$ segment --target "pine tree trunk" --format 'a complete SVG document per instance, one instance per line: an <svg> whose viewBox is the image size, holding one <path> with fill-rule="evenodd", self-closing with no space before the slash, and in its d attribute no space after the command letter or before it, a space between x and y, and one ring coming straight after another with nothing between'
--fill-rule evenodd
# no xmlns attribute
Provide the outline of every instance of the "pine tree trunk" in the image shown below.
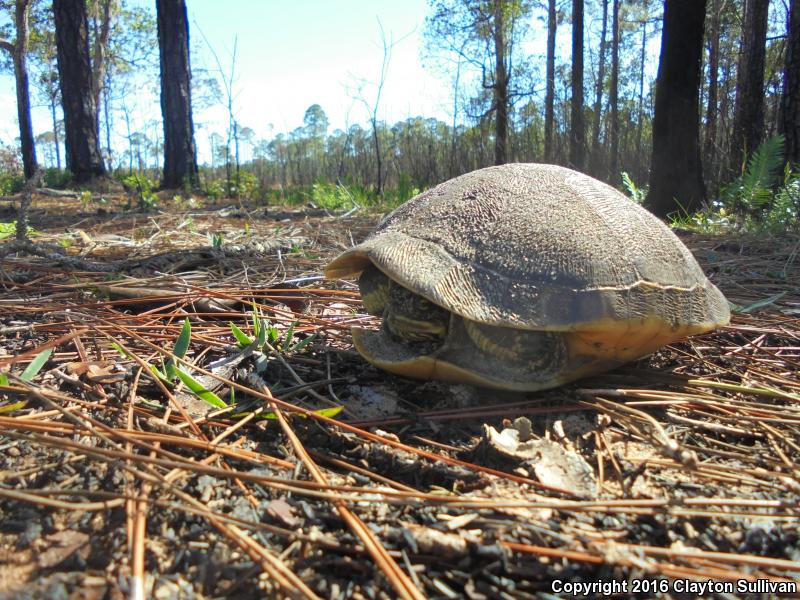
<svg viewBox="0 0 800 600"><path fill-rule="evenodd" d="M27 63L28 43L29 35L28 18L31 0L17 0L15 8L15 22L17 38L15 46L14 61L18 115L24 173L26 180L33 176L37 167L37 163L30 108L30 99Z"/></svg>
<svg viewBox="0 0 800 600"><path fill-rule="evenodd" d="M611 112L611 121L609 135L610 156L608 180L613 184L619 181L619 98L618 94L619 84L619 48L620 40L619 7L620 0L613 0L612 21L612 43L611 76L609 95L609 100Z"/></svg>
<svg viewBox="0 0 800 600"><path fill-rule="evenodd" d="M569 160L571 167L580 170L585 170L585 137L583 111L584 105L583 66L583 0L573 0L572 27L572 63L571 86L572 87Z"/></svg>
<svg viewBox="0 0 800 600"><path fill-rule="evenodd" d="M737 71L736 98L731 145L730 167L734 174L741 174L745 162L761 142L764 117L764 73L766 53L766 40L769 0L747 0L745 8L745 16L742 34L742 42Z"/></svg>
<svg viewBox="0 0 800 600"><path fill-rule="evenodd" d="M54 95L49 98L50 104L50 109L54 138L54 144L57 168L60 171L62 167L61 163L60 144L58 129L58 123L56 107L57 103L57 99Z"/></svg>
<svg viewBox="0 0 800 600"><path fill-rule="evenodd" d="M89 62L88 27L85 0L53 0L53 9L55 17L59 77L64 115L67 168L71 170L76 182L81 183L106 172L99 150L98 139L98 121L97 108L94 104L94 95L92 83L92 74Z"/></svg>
<svg viewBox="0 0 800 600"><path fill-rule="evenodd" d="M679 211L693 212L699 208L705 197L699 143L699 93L706 1L702 0L665 0L662 41L656 88L655 113L653 123L653 150L651 163L650 184L646 205L656 216L663 217Z"/></svg>
<svg viewBox="0 0 800 600"><path fill-rule="evenodd" d="M506 45L505 34L504 2L500 0L495 0L494 7L494 30L495 64L494 99L495 115L495 165L501 165L507 163L508 96L508 74L506 69L505 56Z"/></svg>
<svg viewBox="0 0 800 600"><path fill-rule="evenodd" d="M792 164L800 164L800 3L796 0L790 0L789 8L788 37L786 50L781 119L780 121L781 131L785 137L786 161Z"/></svg>
<svg viewBox="0 0 800 600"><path fill-rule="evenodd" d="M716 150L718 87L719 55L721 6L721 0L712 0L710 12L711 17L708 50L708 68L709 72L707 105L706 114L706 124L703 155L709 174L715 172Z"/></svg>
<svg viewBox="0 0 800 600"><path fill-rule="evenodd" d="M609 0L603 0L603 10L602 25L598 63L598 75L595 93L595 99L593 113L592 138L591 173L595 175L600 175L602 168L602 154L599 142L602 106L602 96L605 79L605 58L607 29L608 7Z"/></svg>
<svg viewBox="0 0 800 600"><path fill-rule="evenodd" d="M91 60L94 102L98 110L101 103L101 94L106 83L108 45L114 16L118 9L115 0L96 0L90 5L95 26L93 32L93 43Z"/></svg>
<svg viewBox="0 0 800 600"><path fill-rule="evenodd" d="M30 109L29 78L27 68L27 58L29 34L28 18L31 0L16 0L15 15L16 41L13 43L0 37L0 48L5 50L11 55L15 79L18 118L23 166L24 173L26 180L33 176L37 168L37 164Z"/></svg>
<svg viewBox="0 0 800 600"><path fill-rule="evenodd" d="M185 0L157 0L157 22L160 56L161 102L164 130L164 167L162 187L169 188L181 188L187 180L193 184L197 182L198 171L193 126L191 100L191 74L189 60L189 28Z"/></svg>
<svg viewBox="0 0 800 600"><path fill-rule="evenodd" d="M553 138L554 122L555 48L557 20L556 19L556 0L549 0L548 9L548 28L547 45L546 68L546 81L544 138L544 159L546 163L550 163L554 162L554 142Z"/></svg>
<svg viewBox="0 0 800 600"><path fill-rule="evenodd" d="M647 21L642 21L642 35L640 51L640 62L638 94L638 104L636 134L637 178L642 175L643 170L646 174L643 158L642 143L644 117L643 108L644 83L646 52L647 30Z"/></svg>

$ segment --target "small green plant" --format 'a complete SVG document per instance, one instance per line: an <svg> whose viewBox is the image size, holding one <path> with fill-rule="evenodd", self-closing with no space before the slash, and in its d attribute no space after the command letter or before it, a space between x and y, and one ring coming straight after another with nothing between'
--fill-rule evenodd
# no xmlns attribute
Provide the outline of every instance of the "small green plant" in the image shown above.
<svg viewBox="0 0 800 600"><path fill-rule="evenodd" d="M85 190L80 192L79 199L81 203L81 206L84 211L88 210L89 207L92 201L92 194L89 190Z"/></svg>
<svg viewBox="0 0 800 600"><path fill-rule="evenodd" d="M16 232L16 220L11 222L4 222L0 223L0 240L8 238L14 236Z"/></svg>
<svg viewBox="0 0 800 600"><path fill-rule="evenodd" d="M17 220L9 222L0 222L0 240L15 236L16 234ZM27 230L28 237L31 237L38 234L32 227L28 226L28 232Z"/></svg>
<svg viewBox="0 0 800 600"><path fill-rule="evenodd" d="M30 382L36 377L47 362L52 354L54 348L48 348L37 354L19 376L21 380ZM23 408L27 405L27 399L14 403L0 406L0 414L7 414ZM0 371L0 386L10 386L10 381L7 373Z"/></svg>
<svg viewBox="0 0 800 600"><path fill-rule="evenodd" d="M302 339L295 339L295 329L297 321L292 322L282 337L280 331L266 319L261 318L257 305L253 301L252 325L255 338L251 338L232 322L228 322L232 332L239 346L243 348L255 344L256 349L260 351L269 343L276 351L286 354L298 352L302 350L315 339L316 334L312 334Z"/></svg>
<svg viewBox="0 0 800 600"><path fill-rule="evenodd" d="M785 141L782 135L777 135L761 144L751 156L743 174L723 189L720 207L730 213L743 229L758 231L778 231L798 227L798 215L800 211L800 173L794 171L789 164L784 166L784 153Z"/></svg>
<svg viewBox="0 0 800 600"><path fill-rule="evenodd" d="M201 399L214 407L223 408L228 406L222 399L195 379L171 357L160 369L154 365L150 365L151 372L162 381L171 385L179 380L192 392ZM181 333L176 341L172 354L176 357L183 359L189 347L191 336L191 326L189 320L185 318Z"/></svg>
<svg viewBox="0 0 800 600"><path fill-rule="evenodd" d="M71 184L73 177L72 171L66 170L60 170L54 167L50 167L44 170L43 179L45 187L57 189L66 189Z"/></svg>
<svg viewBox="0 0 800 600"><path fill-rule="evenodd" d="M205 192L208 197L213 201L223 198L225 195L225 189L226 185L224 180L213 180L207 181L206 186Z"/></svg>
<svg viewBox="0 0 800 600"><path fill-rule="evenodd" d="M185 197L181 195L175 195L172 199L175 208L180 211L184 211L194 209L197 207L197 201L193 196L189 196Z"/></svg>
<svg viewBox="0 0 800 600"><path fill-rule="evenodd" d="M763 143L753 152L742 175L724 188L722 195L724 204L737 213L751 215L759 212L770 204L773 198L775 189L780 183L781 167L783 163L784 149L784 139L782 135L777 135Z"/></svg>
<svg viewBox="0 0 800 600"><path fill-rule="evenodd" d="M638 187L636 184L627 172L622 172L621 175L623 186L631 199L636 203L640 205L645 201L648 191L647 187Z"/></svg>
<svg viewBox="0 0 800 600"><path fill-rule="evenodd" d="M785 170L783 183L773 197L770 207L763 220L765 228L770 231L778 231L798 227L798 217L800 213L800 173L794 172L787 166Z"/></svg>
<svg viewBox="0 0 800 600"><path fill-rule="evenodd" d="M337 184L325 183L313 183L311 196L312 202L317 206L324 209L338 211L352 208L359 205L353 196L346 187Z"/></svg>
<svg viewBox="0 0 800 600"><path fill-rule="evenodd" d="M258 190L259 184L258 180L255 174L247 171L240 171L238 178L238 193L237 197L250 200L254 198L256 191Z"/></svg>
<svg viewBox="0 0 800 600"><path fill-rule="evenodd" d="M212 233L208 232L207 236L210 246L215 250L219 250L222 248L224 241L224 234L221 232L216 232Z"/></svg>
<svg viewBox="0 0 800 600"><path fill-rule="evenodd" d="M22 188L24 184L24 177L20 175L16 175L8 173L0 173L0 195L8 195L19 192Z"/></svg>
<svg viewBox="0 0 800 600"><path fill-rule="evenodd" d="M129 194L135 195L138 199L138 206L140 210L145 211L151 210L157 206L158 198L153 189L157 186L156 182L150 180L143 174L136 173L123 178L122 182Z"/></svg>

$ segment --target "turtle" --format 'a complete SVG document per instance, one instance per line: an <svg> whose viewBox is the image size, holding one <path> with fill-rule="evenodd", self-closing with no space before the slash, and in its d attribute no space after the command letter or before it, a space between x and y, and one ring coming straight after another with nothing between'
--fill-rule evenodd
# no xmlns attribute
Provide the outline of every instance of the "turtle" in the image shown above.
<svg viewBox="0 0 800 600"><path fill-rule="evenodd" d="M516 391L532 391L550 388L636 360L677 339L713 330L730 322L729 304L678 237L656 217L612 187L580 172L556 165L517 163L480 169L441 183L397 207L359 244L343 252L325 267L326 278L357 277L365 311L382 318L380 329L352 328L354 346L367 361L388 372L419 379L434 379Z"/></svg>

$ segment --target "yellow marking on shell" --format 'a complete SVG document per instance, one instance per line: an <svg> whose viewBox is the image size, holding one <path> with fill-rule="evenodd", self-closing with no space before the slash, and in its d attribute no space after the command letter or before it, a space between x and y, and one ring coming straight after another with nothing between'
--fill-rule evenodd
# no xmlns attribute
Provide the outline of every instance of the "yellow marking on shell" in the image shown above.
<svg viewBox="0 0 800 600"><path fill-rule="evenodd" d="M400 338L413 341L425 341L444 338L447 332L447 327L443 324L439 324L429 321L423 321L409 318L409 317L395 314L390 312L387 317L389 329Z"/></svg>
<svg viewBox="0 0 800 600"><path fill-rule="evenodd" d="M693 334L708 331L704 325L691 325L676 327L671 327L662 320L655 318L643 318L638 320L621 321L606 319L594 323L592 330L583 330L565 334L569 351L571 357L580 356L624 362L634 360L651 353L664 345Z"/></svg>
<svg viewBox="0 0 800 600"><path fill-rule="evenodd" d="M473 343L481 350L496 357L509 361L520 361L525 350L525 346L521 335L517 335L515 331L509 328L505 328L503 332L505 336L504 344L499 344L493 340L483 332L478 324L465 318L463 323L468 334Z"/></svg>

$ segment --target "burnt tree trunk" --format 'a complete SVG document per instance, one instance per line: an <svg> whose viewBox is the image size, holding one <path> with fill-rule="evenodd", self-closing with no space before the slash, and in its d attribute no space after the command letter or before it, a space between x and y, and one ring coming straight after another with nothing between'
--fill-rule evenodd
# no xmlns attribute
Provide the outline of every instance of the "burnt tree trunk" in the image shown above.
<svg viewBox="0 0 800 600"><path fill-rule="evenodd" d="M65 128L65 140L67 168L71 170L77 183L85 182L96 176L105 175L105 168L98 146L98 121L97 108L94 104L94 95L89 57L88 28L85 0L53 0L53 9L55 18L58 66Z"/></svg>
<svg viewBox="0 0 800 600"><path fill-rule="evenodd" d="M642 148L643 126L644 120L643 103L646 53L647 29L647 21L642 21L642 38L641 43L638 94L638 103L636 132L637 178L640 176L646 167L643 166L643 153Z"/></svg>
<svg viewBox="0 0 800 600"><path fill-rule="evenodd" d="M707 109L706 114L706 124L703 156L712 173L716 170L714 167L716 163L716 150L718 98L719 45L720 39L721 0L712 0L711 6L709 39L708 46L708 67L709 71Z"/></svg>
<svg viewBox="0 0 800 600"><path fill-rule="evenodd" d="M506 51L504 2L500 0L495 0L494 11L495 78L494 85L495 130L495 165L501 165L507 163L508 93L508 87L509 79L506 66L505 49Z"/></svg>
<svg viewBox="0 0 800 600"><path fill-rule="evenodd" d="M796 0L790 0L789 8L788 37L786 51L784 75L784 84L780 125L781 131L785 137L786 161L795 164L800 163L800 3Z"/></svg>
<svg viewBox="0 0 800 600"><path fill-rule="evenodd" d="M747 159L761 142L764 117L764 75L766 52L766 40L769 0L747 0L745 8L745 18L742 33L742 41L737 70L736 99L732 132L730 166L734 174L740 174Z"/></svg>
<svg viewBox="0 0 800 600"><path fill-rule="evenodd" d="M698 209L705 198L699 142L699 93L706 0L665 0L662 41L656 88L655 113L653 123L653 145L649 192L645 204L653 213L662 218L674 212L683 210L690 212Z"/></svg>
<svg viewBox="0 0 800 600"><path fill-rule="evenodd" d="M16 0L15 9L15 17L16 39L14 43L0 38L0 47L8 51L12 58L15 80L18 120L24 173L26 180L31 178L36 171L37 163L31 117L30 108L29 79L27 68L27 58L29 35L28 18L31 0Z"/></svg>
<svg viewBox="0 0 800 600"><path fill-rule="evenodd" d="M571 167L580 170L585 170L585 137L583 111L584 107L583 64L583 14L584 4L583 0L573 0L572 25L572 61L571 84L572 89L571 108L570 141L569 161Z"/></svg>
<svg viewBox="0 0 800 600"><path fill-rule="evenodd" d="M160 56L161 102L164 130L164 169L162 186L168 188L182 187L187 180L196 184L198 172L193 127L190 84L191 76L189 57L189 29L185 0L157 0L157 22Z"/></svg>
<svg viewBox="0 0 800 600"><path fill-rule="evenodd" d="M618 94L619 86L619 52L620 36L619 13L619 0L614 0L612 12L612 46L611 69L609 96L609 101L611 113L611 121L609 131L609 152L610 156L608 181L615 185L619 180L619 98Z"/></svg>
<svg viewBox="0 0 800 600"><path fill-rule="evenodd" d="M554 142L553 138L554 122L555 51L557 19L556 12L556 0L549 0L548 7L548 31L547 40L546 73L545 111L544 138L544 156L545 162L549 163L554 162Z"/></svg>

